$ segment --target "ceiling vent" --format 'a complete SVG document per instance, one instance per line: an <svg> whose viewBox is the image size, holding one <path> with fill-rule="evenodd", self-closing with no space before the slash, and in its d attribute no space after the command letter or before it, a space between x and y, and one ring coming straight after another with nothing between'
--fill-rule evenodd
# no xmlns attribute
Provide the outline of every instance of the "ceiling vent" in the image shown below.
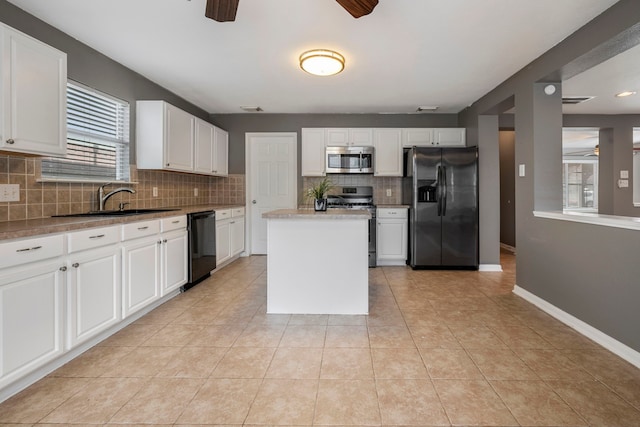
<svg viewBox="0 0 640 427"><path fill-rule="evenodd" d="M264 111L261 107L257 106L241 106L240 108L243 110L247 112L260 112Z"/></svg>
<svg viewBox="0 0 640 427"><path fill-rule="evenodd" d="M562 98L562 104L569 105L574 105L582 103L590 100L596 97L594 96L568 96Z"/></svg>

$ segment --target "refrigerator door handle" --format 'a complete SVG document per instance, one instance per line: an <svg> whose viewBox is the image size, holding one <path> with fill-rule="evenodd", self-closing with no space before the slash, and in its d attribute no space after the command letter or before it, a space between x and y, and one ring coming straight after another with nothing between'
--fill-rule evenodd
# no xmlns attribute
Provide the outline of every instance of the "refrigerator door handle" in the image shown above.
<svg viewBox="0 0 640 427"><path fill-rule="evenodd" d="M443 166L441 175L442 181L442 216L446 216L447 195L447 184L446 171L446 167Z"/></svg>
<svg viewBox="0 0 640 427"><path fill-rule="evenodd" d="M437 167L436 178L436 184L437 210L437 214L438 216L442 216L442 168L439 164Z"/></svg>

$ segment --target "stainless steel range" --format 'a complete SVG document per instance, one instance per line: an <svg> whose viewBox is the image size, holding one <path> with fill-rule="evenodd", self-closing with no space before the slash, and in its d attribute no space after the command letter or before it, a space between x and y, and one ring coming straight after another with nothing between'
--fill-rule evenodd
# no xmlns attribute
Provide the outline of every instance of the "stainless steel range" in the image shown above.
<svg viewBox="0 0 640 427"><path fill-rule="evenodd" d="M369 221L369 267L376 267L376 207L373 202L373 187L369 186L346 186L344 187L335 187L331 194L327 196L327 209L361 209L369 211L371 218Z"/></svg>

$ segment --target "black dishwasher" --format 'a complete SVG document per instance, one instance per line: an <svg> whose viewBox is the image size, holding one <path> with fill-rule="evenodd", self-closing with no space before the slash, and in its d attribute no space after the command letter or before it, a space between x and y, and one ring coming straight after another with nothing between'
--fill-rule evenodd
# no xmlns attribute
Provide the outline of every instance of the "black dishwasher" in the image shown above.
<svg viewBox="0 0 640 427"><path fill-rule="evenodd" d="M189 272L188 283L181 287L183 291L190 288L210 275L210 272L216 268L216 222L215 211L206 211L188 214L188 222L189 258Z"/></svg>

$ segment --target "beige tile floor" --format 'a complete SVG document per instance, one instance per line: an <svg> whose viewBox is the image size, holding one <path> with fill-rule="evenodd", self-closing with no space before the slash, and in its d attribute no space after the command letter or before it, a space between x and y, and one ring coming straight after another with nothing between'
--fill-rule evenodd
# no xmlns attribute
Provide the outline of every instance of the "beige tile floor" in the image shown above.
<svg viewBox="0 0 640 427"><path fill-rule="evenodd" d="M437 271L414 271L400 266L370 269L370 316L266 315L266 257L242 258L188 292L181 294L37 383L0 405L0 424L39 425L99 424L192 425L394 425L447 426L451 425L538 426L640 426L640 371L512 294L515 274L514 257L503 253L504 273Z"/></svg>

